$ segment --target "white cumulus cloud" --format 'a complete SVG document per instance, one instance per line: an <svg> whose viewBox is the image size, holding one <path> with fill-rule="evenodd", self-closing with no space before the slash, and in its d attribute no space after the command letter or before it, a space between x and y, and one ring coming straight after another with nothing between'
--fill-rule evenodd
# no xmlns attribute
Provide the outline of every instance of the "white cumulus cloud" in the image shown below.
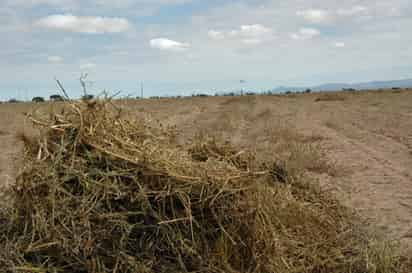
<svg viewBox="0 0 412 273"><path fill-rule="evenodd" d="M344 48L345 47L345 43L343 42L335 42L334 45L336 48Z"/></svg>
<svg viewBox="0 0 412 273"><path fill-rule="evenodd" d="M176 41L165 38L155 38L157 39L152 39L150 42L150 46L153 48L162 50L171 51L183 51L188 49L189 47L190 49L190 44Z"/></svg>
<svg viewBox="0 0 412 273"><path fill-rule="evenodd" d="M51 63L59 63L63 62L64 59L60 56L49 56L48 58L48 62Z"/></svg>
<svg viewBox="0 0 412 273"><path fill-rule="evenodd" d="M354 6L350 8L344 9L338 9L337 13L341 16L353 16L361 14L365 14L368 10L368 8L364 6L361 6L357 5L359 6Z"/></svg>
<svg viewBox="0 0 412 273"><path fill-rule="evenodd" d="M252 24L250 25L243 25L239 26L239 28L226 31L214 30L210 30L208 33L208 37L214 40L219 40L228 39L235 40L247 45L257 45L269 40L270 40L274 37L272 28L270 28L260 24Z"/></svg>
<svg viewBox="0 0 412 273"><path fill-rule="evenodd" d="M224 32L221 31L211 30L208 33L209 38L210 38L214 40L221 40L225 38L225 36Z"/></svg>
<svg viewBox="0 0 412 273"><path fill-rule="evenodd" d="M297 40L308 40L320 35L320 31L318 29L312 28L300 28L299 31L290 35L292 39Z"/></svg>
<svg viewBox="0 0 412 273"><path fill-rule="evenodd" d="M80 65L80 69L83 70L90 70L96 68L97 65L94 63L84 63Z"/></svg>
<svg viewBox="0 0 412 273"><path fill-rule="evenodd" d="M311 23L324 23L329 21L332 19L332 15L326 10L320 9L310 9L306 10L301 10L296 12L297 16L299 16L303 18L307 21Z"/></svg>
<svg viewBox="0 0 412 273"><path fill-rule="evenodd" d="M268 35L272 32L272 29L267 27L260 24L254 24L252 25L242 25L239 30L233 30L229 33L233 36L253 37L262 37Z"/></svg>
<svg viewBox="0 0 412 273"><path fill-rule="evenodd" d="M262 43L262 40L258 39L243 39L242 42L247 45L258 45Z"/></svg>
<svg viewBox="0 0 412 273"><path fill-rule="evenodd" d="M42 18L35 22L35 26L56 30L73 32L84 33L118 33L127 31L131 28L131 24L125 18L107 17L85 16L77 16L70 14L55 14L57 15L52 15Z"/></svg>

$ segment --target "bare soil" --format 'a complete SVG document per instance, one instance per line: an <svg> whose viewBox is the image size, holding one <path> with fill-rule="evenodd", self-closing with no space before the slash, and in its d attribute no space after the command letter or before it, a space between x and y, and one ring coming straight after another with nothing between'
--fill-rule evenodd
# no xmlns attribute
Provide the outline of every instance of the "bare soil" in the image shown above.
<svg viewBox="0 0 412 273"><path fill-rule="evenodd" d="M337 166L335 171L328 170L312 173L314 177L319 178L323 188L331 190L347 205L355 210L390 238L400 240L404 250L412 249L412 90L400 91L387 91L350 92L340 93L336 96L323 97L323 94L304 94L284 96L204 97L193 98L125 101L118 102L121 106L147 118L156 119L163 124L175 125L181 133L182 144L199 132L229 138L236 144L245 149L255 149L260 157L277 157L276 145L271 145L270 136L278 138L280 133L287 138L289 129L298 132L302 137L301 141L316 142L322 150L327 160ZM24 114L41 104L1 104L0 112L0 188L12 184L17 174L22 153L22 144L15 135L24 130L31 132L30 126L24 126ZM51 107L48 103L40 107Z"/></svg>

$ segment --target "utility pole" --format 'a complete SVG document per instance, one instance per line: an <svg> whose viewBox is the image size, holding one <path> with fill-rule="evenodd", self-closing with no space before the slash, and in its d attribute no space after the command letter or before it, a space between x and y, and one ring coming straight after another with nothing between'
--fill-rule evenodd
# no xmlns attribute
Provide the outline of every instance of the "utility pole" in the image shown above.
<svg viewBox="0 0 412 273"><path fill-rule="evenodd" d="M244 93L242 84L245 84L246 81L244 80L240 80L241 87L240 91L240 95L243 96L243 92Z"/></svg>
<svg viewBox="0 0 412 273"><path fill-rule="evenodd" d="M141 99L145 98L144 97L144 93L143 82L141 82Z"/></svg>

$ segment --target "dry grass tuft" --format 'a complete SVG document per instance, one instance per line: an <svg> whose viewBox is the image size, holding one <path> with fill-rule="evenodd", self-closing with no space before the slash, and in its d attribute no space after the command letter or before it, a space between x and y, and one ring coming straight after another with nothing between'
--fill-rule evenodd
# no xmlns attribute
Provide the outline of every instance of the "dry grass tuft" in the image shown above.
<svg viewBox="0 0 412 273"><path fill-rule="evenodd" d="M3 209L0 213L0 271L5 273L18 272L89 272L93 273L154 272L286 272L325 272L382 273L399 272L399 262L394 252L383 252L369 243L367 234L363 232L353 214L314 184L296 177L282 165L256 164L253 158L229 145L199 137L190 147L180 147L174 143L175 132L117 112L108 101L100 101L95 104L74 103L62 114L30 118L41 130L41 135L26 152L25 167L11 193L14 202L12 209Z"/></svg>
<svg viewBox="0 0 412 273"><path fill-rule="evenodd" d="M319 95L315 100L315 102L330 101L342 101L346 100L346 98L343 94L339 93L326 93Z"/></svg>
<svg viewBox="0 0 412 273"><path fill-rule="evenodd" d="M226 141L219 140L215 137L211 137L207 135L203 134L197 134L194 138L193 144L191 146L188 151L191 156L193 160L197 161L206 162L210 159L218 159L216 160L227 162L235 166L238 170L249 171L253 164L255 160L254 155L246 151L240 151L235 148L230 142Z"/></svg>
<svg viewBox="0 0 412 273"><path fill-rule="evenodd" d="M320 142L324 140L324 137L317 135L305 135L298 133L292 124L287 123L283 124L279 124L275 126L267 127L266 132L266 137L268 142L276 152L275 158L284 165L287 170L295 176L302 176L306 171L321 174L325 173L331 176L338 176L339 171L335 163L331 161L326 155L326 151L322 148Z"/></svg>
<svg viewBox="0 0 412 273"><path fill-rule="evenodd" d="M232 96L220 103L221 106L240 105L248 105L249 107L253 106L256 102L256 97L254 96Z"/></svg>
<svg viewBox="0 0 412 273"><path fill-rule="evenodd" d="M37 139L33 136L29 136L26 132L22 131L20 131L16 133L15 138L23 143L26 151L30 151L31 154L33 154L38 151L39 151L39 146L38 139Z"/></svg>

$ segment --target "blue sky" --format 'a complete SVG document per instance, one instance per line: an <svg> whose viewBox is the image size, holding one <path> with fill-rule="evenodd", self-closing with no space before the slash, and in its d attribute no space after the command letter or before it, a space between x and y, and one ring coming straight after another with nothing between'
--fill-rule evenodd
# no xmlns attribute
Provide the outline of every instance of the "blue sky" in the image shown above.
<svg viewBox="0 0 412 273"><path fill-rule="evenodd" d="M105 90L113 92L120 90L125 94L138 95L140 82L144 82L146 95L189 95L194 92L211 92L244 88L268 89L281 85L314 85L327 82L349 82L398 79L412 77L412 3L408 0L293 0L285 1L263 0L106 0L2 0L0 4L0 100L16 97L23 99L39 95L46 96L57 91L54 78L59 78L74 97L79 95L81 89L78 79L82 73L89 73L89 89L93 94ZM246 80L244 84L238 83L241 79Z"/></svg>

